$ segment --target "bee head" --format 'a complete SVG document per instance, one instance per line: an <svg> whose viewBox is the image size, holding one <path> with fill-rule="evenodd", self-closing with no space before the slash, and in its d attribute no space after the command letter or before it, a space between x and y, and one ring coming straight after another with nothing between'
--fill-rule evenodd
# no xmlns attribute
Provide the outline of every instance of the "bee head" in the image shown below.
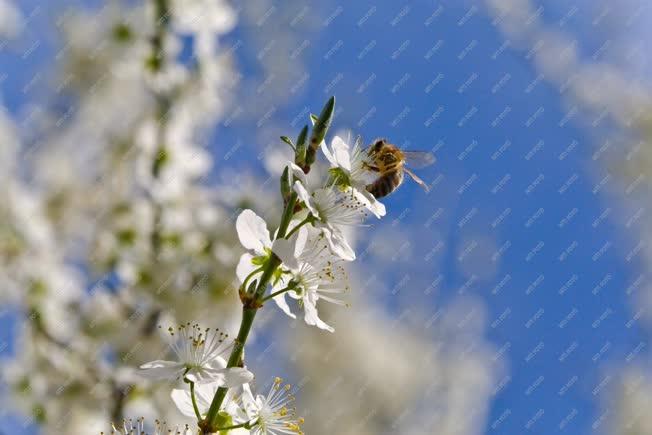
<svg viewBox="0 0 652 435"><path fill-rule="evenodd" d="M375 140L372 145L371 145L369 154L378 154L387 143L388 142L384 139L380 138Z"/></svg>

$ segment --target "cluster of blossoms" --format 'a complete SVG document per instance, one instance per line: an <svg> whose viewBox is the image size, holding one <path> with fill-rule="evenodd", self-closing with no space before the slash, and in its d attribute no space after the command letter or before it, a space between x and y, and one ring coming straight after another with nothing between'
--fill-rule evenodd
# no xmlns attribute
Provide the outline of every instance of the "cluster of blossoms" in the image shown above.
<svg viewBox="0 0 652 435"><path fill-rule="evenodd" d="M365 155L357 144L352 148L339 137L334 137L330 150L323 141L331 122L335 100L331 97L314 124L308 146L307 125L295 143L284 137L296 153L294 161L288 162L281 178L281 194L284 210L279 227L272 236L264 219L248 209L241 212L236 221L237 234L247 252L241 255L236 272L241 284L239 292L243 307L242 321L237 338L232 341L218 330L202 329L196 324L187 324L168 331L174 339L172 348L176 356L176 361L157 360L142 365L143 374L151 378L174 380L182 379L190 388L174 389L171 396L178 409L185 415L196 418L202 433L248 432L258 434L302 433L300 427L301 421L287 405L294 399L288 394L290 386L282 386L279 377L275 380L267 396L253 395L250 385L253 375L245 366L243 349L257 311L271 298L285 314L296 317L286 297L296 301L306 323L331 332L333 328L320 318L317 306L320 301L344 305L343 294L350 288L343 263L355 260L356 255L345 235L346 226L361 226L370 215L380 218L385 214L384 206L365 190L367 172ZM316 190L310 187L307 179L318 147L322 149L331 166L326 180ZM222 356L229 352L228 361Z"/></svg>
<svg viewBox="0 0 652 435"><path fill-rule="evenodd" d="M35 102L28 118L14 126L10 113L0 108L0 131L4 140L0 155L0 276L4 284L0 290L0 301L7 309L22 315L15 329L15 348L5 357L0 372L9 398L0 408L21 412L48 431L89 434L89 427L106 430L106 421L121 421L124 415L164 416L176 411L168 403L169 390L138 376L136 367L158 355L164 343L155 326L160 322L191 318L202 322L208 305L226 329L236 322L237 295L226 291L231 281L225 278L235 267L240 251L228 217L243 194L231 194L232 200L225 200L220 186L208 186L205 181L214 161L204 147L207 137L223 115L229 99L233 71L229 57L218 45L219 38L235 26L236 14L226 1L149 0L141 2L111 2L99 8L72 8L56 21L64 49L57 54L57 72L47 79L55 83L57 101ZM3 19L12 21L8 1L0 1L0 38L8 34ZM181 59L191 50L192 62ZM9 53L13 45L0 41ZM32 19L46 19L37 13Z"/></svg>
<svg viewBox="0 0 652 435"><path fill-rule="evenodd" d="M269 235L266 223L251 210L244 210L236 221L239 239L249 252L239 260L229 216L238 199L224 201L223 191L202 184L213 163L199 141L223 113L230 74L229 62L217 46L218 37L234 26L235 12L223 1L156 0L126 5L111 4L98 11L69 12L60 26L67 49L60 60L64 70L60 94L69 96L75 107L62 119L41 106L28 121L34 130L24 147L5 112L0 113L0 126L10 146L3 148L0 215L5 223L0 244L2 301L25 312L27 320L17 332L17 352L1 371L13 395L12 404L46 427L55 423L58 429L74 434L108 421L121 421L124 415L172 415L168 389L152 380L168 378L195 384L199 403L219 388L230 388L210 417L218 419L234 399L245 414L233 412L234 421L245 423L239 415L248 415L251 431L298 430L299 423L287 406L287 389L276 386L267 398L251 394L251 373L242 366L240 345L219 332L188 325L176 330L178 363L158 360L142 365L160 353L162 341L154 326L162 320L191 319L208 323L205 307L210 306L210 320L219 315L228 329L232 317L226 278L236 265L246 310L256 309L272 298L289 316L296 317L292 299L308 324L333 331L318 315L319 301L345 305L343 295L349 287L343 264L356 258L347 236L347 228L362 225L367 216L384 216L384 207L364 189L367 173L359 143L352 147L336 136L329 147L323 141L333 108L332 100L308 139L307 126L293 146L296 154L283 176L284 228ZM306 178L320 147L331 166L328 180L315 190ZM191 40L194 62L180 62L181 50ZM145 422L132 421L115 431L135 431ZM48 146L31 146L36 137ZM211 406L198 414L205 421ZM143 365L142 376L132 368ZM239 355L225 360L229 352Z"/></svg>
<svg viewBox="0 0 652 435"><path fill-rule="evenodd" d="M185 324L174 328L170 327L168 331L172 339L171 344L176 360L172 361L162 360L152 361L141 366L143 376L153 379L174 381L182 379L191 389L173 389L171 395L172 401L183 415L201 420L207 416L214 396L220 387L227 387L229 390L217 413L220 433L249 434L301 433L300 426L302 419L295 416L294 410L288 406L294 399L290 393L291 385L283 385L280 378L275 379L267 396L254 395L249 384L253 379L253 374L244 367L228 367L223 355L234 347L228 336L218 330L202 329L196 324ZM135 424L128 420L119 428L113 428L118 434L145 433L145 423L143 418L136 420ZM178 426L169 433L188 434L194 433L186 426L182 430ZM157 421L154 434L168 433L162 430L163 425Z"/></svg>

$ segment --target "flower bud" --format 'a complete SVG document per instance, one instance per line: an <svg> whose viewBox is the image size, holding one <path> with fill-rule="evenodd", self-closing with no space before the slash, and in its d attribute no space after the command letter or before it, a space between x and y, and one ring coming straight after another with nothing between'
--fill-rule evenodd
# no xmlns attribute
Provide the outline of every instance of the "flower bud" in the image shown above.
<svg viewBox="0 0 652 435"><path fill-rule="evenodd" d="M313 127L309 145L309 147L306 152L304 171L307 173L314 162L316 158L316 153L319 146L323 140L331 123L334 111L335 97L333 96L327 101Z"/></svg>
<svg viewBox="0 0 652 435"><path fill-rule="evenodd" d="M291 175L289 170L289 166L286 166L282 174L280 181L280 188L281 194L284 204L286 204L291 194L292 190L292 180Z"/></svg>
<svg viewBox="0 0 652 435"><path fill-rule="evenodd" d="M299 167L304 168L306 160L306 142L308 130L308 126L306 124L301 131L297 139L295 154L295 162Z"/></svg>

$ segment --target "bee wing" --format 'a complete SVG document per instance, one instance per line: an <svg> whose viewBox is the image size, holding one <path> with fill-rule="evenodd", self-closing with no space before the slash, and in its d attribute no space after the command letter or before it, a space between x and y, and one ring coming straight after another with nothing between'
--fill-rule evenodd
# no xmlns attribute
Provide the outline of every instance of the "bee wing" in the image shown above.
<svg viewBox="0 0 652 435"><path fill-rule="evenodd" d="M410 170L408 168L404 167L403 169L405 173L406 173L418 184L427 192L429 192L429 188L427 184L415 174Z"/></svg>
<svg viewBox="0 0 652 435"><path fill-rule="evenodd" d="M436 160L435 156L431 152L419 151L402 151L405 158L407 164L414 168L419 169L428 166L432 165Z"/></svg>

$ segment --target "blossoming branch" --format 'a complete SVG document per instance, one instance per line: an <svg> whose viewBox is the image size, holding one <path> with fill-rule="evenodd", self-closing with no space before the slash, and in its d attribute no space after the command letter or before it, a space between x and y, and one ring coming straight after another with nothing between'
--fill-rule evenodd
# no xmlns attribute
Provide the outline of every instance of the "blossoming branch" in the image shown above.
<svg viewBox="0 0 652 435"><path fill-rule="evenodd" d="M333 96L326 104L318 117L312 117L313 126L309 137L307 125L303 128L295 142L286 137L281 138L294 150L294 161L287 163L280 180L280 189L283 211L278 228L271 233L265 220L249 209L243 210L236 220L236 231L245 250L235 270L240 283L239 294L242 305L242 318L237 336L232 341L224 334L188 324L169 330L174 340L175 361L158 360L142 365L144 375L155 378L183 379L188 389L174 389L172 399L182 413L195 417L201 434L246 432L257 434L301 433L301 421L287 405L293 400L289 395L290 387L277 378L266 396L254 396L250 382L254 376L246 368L243 352L258 310L271 300L286 314L294 319L300 311L306 324L331 332L335 329L320 318L319 307L324 303L346 306L345 293L350 289L345 264L355 260L356 255L344 232L348 226L364 226L368 217L380 218L386 214L385 208L370 191L379 170L373 168L375 147L363 151L358 140L352 146L337 135L328 147L324 141L333 117L335 100ZM330 166L326 178L315 184L309 180L312 166L317 163L317 150L322 151ZM222 358L228 352L228 360Z"/></svg>

